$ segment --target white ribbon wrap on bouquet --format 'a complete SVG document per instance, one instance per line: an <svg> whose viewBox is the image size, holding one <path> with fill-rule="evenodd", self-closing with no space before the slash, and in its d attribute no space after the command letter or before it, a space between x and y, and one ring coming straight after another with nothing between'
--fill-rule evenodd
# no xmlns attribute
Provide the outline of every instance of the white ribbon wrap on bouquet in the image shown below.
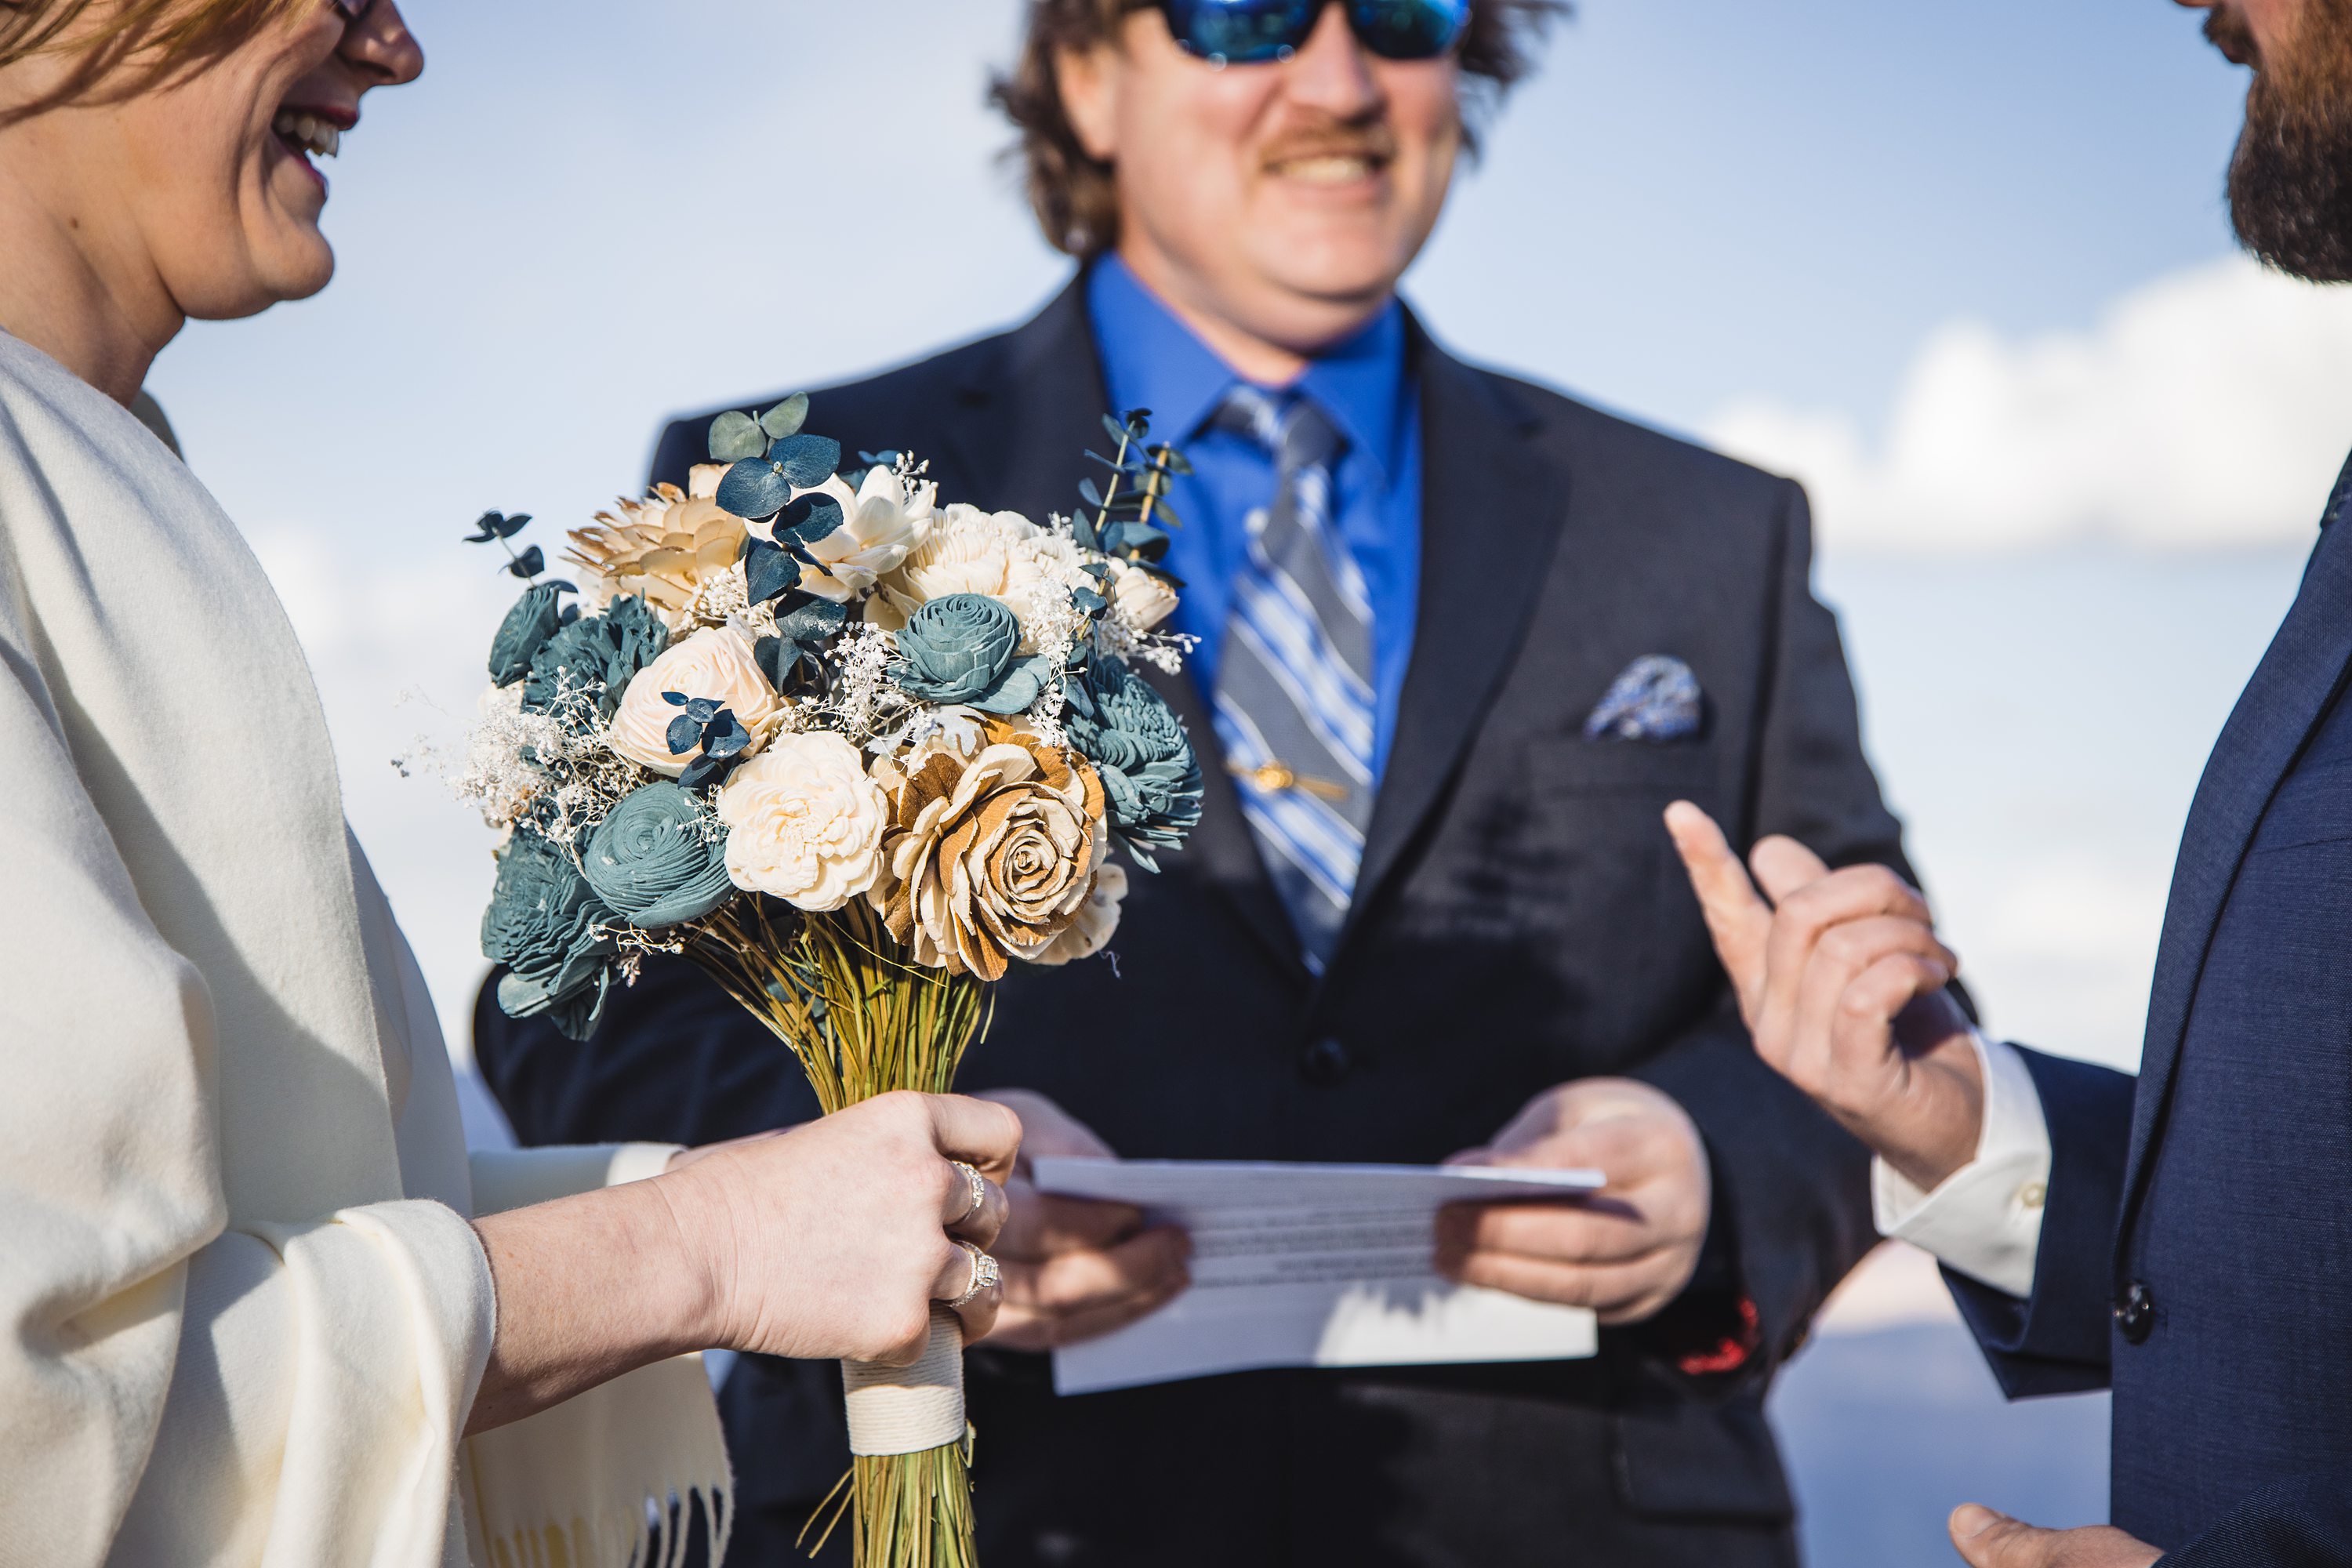
<svg viewBox="0 0 2352 1568"><path fill-rule="evenodd" d="M947 1306L932 1306L929 1333L922 1357L910 1367L895 1367L875 1363L842 1362L850 1447L854 1456L875 1457L918 1453L963 1441L967 1428L963 1385L963 1341L960 1317Z"/></svg>

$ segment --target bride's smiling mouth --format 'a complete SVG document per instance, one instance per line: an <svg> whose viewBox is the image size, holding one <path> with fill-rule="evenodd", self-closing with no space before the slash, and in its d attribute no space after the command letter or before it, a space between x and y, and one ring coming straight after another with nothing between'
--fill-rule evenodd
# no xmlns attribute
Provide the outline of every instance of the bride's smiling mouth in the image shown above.
<svg viewBox="0 0 2352 1568"><path fill-rule="evenodd" d="M324 187L325 177L311 161L315 157L338 157L341 134L356 126L358 115L343 110L289 104L279 109L270 127L278 145Z"/></svg>

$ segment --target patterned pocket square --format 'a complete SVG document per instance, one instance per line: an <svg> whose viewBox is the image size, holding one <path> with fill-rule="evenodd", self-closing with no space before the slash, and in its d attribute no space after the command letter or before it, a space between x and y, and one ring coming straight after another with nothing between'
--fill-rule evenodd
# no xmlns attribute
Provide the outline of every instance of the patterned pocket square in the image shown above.
<svg viewBox="0 0 2352 1568"><path fill-rule="evenodd" d="M1701 689L1690 668L1679 658L1653 655L1635 659L1617 679L1584 723L1585 738L1667 742L1695 735L1702 725L1703 703Z"/></svg>

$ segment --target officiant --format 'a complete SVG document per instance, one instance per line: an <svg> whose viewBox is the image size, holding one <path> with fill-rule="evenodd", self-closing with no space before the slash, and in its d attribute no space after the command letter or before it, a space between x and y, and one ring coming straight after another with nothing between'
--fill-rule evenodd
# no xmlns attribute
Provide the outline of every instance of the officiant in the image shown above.
<svg viewBox="0 0 2352 1568"><path fill-rule="evenodd" d="M1166 625L1200 639L1185 675L1163 683L1203 757L1206 809L1190 847L1133 881L1115 959L1009 980L965 1078L1022 1110L1029 1152L1596 1166L1612 1180L1601 1203L1449 1210L1439 1265L1458 1279L1600 1312L1597 1358L1502 1366L1261 1372L1057 1399L1044 1352L1158 1309L1184 1287L1185 1239L1124 1209L1042 1200L1015 1182L1000 1327L970 1358L982 1545L989 1564L1549 1564L1737 1565L1793 1563L1792 1509L1762 1399L1825 1294L1873 1243L1864 1152L1752 1052L1656 816L1681 795L1709 805L1742 839L1787 833L1834 864L1903 864L1898 833L1864 759L1835 621L1811 595L1809 512L1798 486L1450 354L1397 294L1491 102L1527 71L1550 7L1532 0L1036 1L1016 68L1000 86L1045 237L1078 262L1068 287L1021 328L814 397L810 425L852 449L911 448L950 495L1039 518L1068 509L1105 410L1141 407L1192 457L1168 563L1186 585ZM790 1055L689 968L652 961L585 1047L480 1006L478 1058L524 1140L729 1137L814 1114ZM750 1358L723 1389L741 1499L736 1562L776 1563L843 1464L834 1369ZM652 477L682 483L717 409L670 425Z"/></svg>

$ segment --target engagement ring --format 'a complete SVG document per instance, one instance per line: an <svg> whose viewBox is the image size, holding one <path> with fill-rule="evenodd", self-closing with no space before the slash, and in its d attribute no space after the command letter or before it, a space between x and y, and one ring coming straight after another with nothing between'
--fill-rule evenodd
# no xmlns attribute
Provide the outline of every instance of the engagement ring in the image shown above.
<svg viewBox="0 0 2352 1568"><path fill-rule="evenodd" d="M966 1162L955 1161L950 1164L964 1176L968 1199L965 1207L950 1221L950 1225L961 1224L974 1217L982 1210L987 1197L988 1183L976 1167Z"/></svg>
<svg viewBox="0 0 2352 1568"><path fill-rule="evenodd" d="M950 1308L961 1310L1000 1283L1001 1270L996 1259L971 1243L959 1241L957 1245L966 1251L971 1261L971 1274L966 1291L948 1304Z"/></svg>

